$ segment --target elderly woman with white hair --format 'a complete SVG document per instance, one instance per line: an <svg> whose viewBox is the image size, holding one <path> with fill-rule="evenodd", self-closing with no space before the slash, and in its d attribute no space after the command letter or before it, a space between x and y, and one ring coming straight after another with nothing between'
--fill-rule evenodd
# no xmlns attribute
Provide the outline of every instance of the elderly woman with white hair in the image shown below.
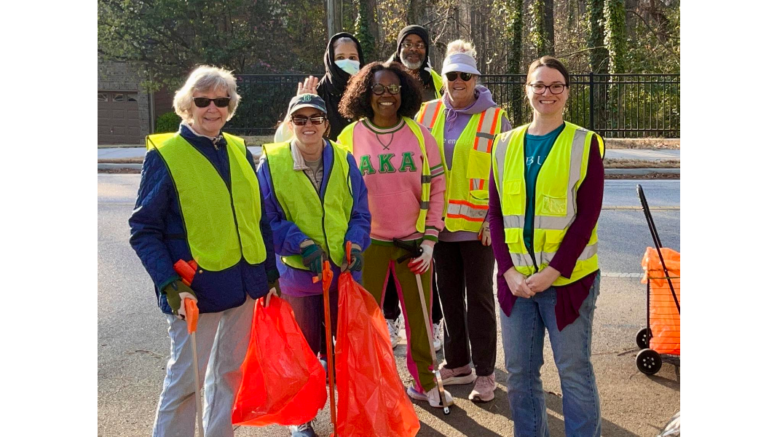
<svg viewBox="0 0 777 437"><path fill-rule="evenodd" d="M434 256L440 297L447 327L444 350L446 363L440 370L444 385L476 383L468 398L478 403L494 400L495 381L494 372L496 356L496 319L493 286L494 256L490 247L490 234L488 220L488 180L490 169L490 152L496 134L510 130L511 126L504 111L499 108L486 87L476 83L480 74L475 59L475 50L471 43L459 40L449 43L442 70L445 93L442 98L425 103L417 114L417 120L431 131L439 146L446 175L446 190L444 210L445 229L440 233ZM475 370L470 367L470 358Z"/></svg>
<svg viewBox="0 0 777 437"><path fill-rule="evenodd" d="M130 243L153 281L159 308L165 314L171 343L171 354L154 424L153 436L194 436L195 406L194 362L198 363L199 386L204 386L203 424L206 436L233 436L231 413L237 389L241 380L241 365L247 349L255 301L276 287L278 279L270 224L265 215L253 158L241 138L222 132L223 126L234 114L240 100L233 74L217 67L201 66L194 70L174 99L175 112L183 119L178 132L149 136L136 205L129 222L131 230ZM195 300L200 312L196 339L197 361L194 360L182 302L186 297ZM189 277L178 268L182 263L194 269Z"/></svg>

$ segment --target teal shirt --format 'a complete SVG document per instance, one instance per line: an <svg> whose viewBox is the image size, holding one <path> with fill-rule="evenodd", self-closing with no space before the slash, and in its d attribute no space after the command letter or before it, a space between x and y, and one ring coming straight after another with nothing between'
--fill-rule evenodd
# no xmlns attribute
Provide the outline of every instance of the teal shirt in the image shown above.
<svg viewBox="0 0 777 437"><path fill-rule="evenodd" d="M525 173L525 178L527 194L527 202L525 215L526 219L523 233L524 241L529 253L533 255L533 223L535 207L535 193L537 178L542 165L550 152L557 138L564 128L565 124L562 124L555 130L545 135L537 136L526 133L524 141Z"/></svg>

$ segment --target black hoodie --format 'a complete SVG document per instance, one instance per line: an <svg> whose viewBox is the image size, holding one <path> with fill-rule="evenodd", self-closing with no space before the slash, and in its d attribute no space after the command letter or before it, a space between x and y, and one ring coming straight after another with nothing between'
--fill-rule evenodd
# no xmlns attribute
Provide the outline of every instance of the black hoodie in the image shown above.
<svg viewBox="0 0 777 437"><path fill-rule="evenodd" d="M324 61L326 72L325 76L319 83L317 89L317 93L326 102L327 116L331 126L329 138L335 140L345 126L351 123L353 120L345 118L338 113L338 106L345 91L348 80L351 76L336 65L334 51L334 42L339 39L345 37L349 38L356 42L360 68L364 66L364 59L362 49L358 40L351 33L342 32L334 35L329 40L324 57Z"/></svg>

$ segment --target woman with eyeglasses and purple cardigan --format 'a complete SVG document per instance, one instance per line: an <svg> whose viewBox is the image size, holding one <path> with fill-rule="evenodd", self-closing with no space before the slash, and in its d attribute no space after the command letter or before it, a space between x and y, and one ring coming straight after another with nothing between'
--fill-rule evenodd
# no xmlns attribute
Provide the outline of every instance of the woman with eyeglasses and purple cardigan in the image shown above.
<svg viewBox="0 0 777 437"><path fill-rule="evenodd" d="M324 303L321 282L313 282L314 277L321 274L324 261L329 260L334 275L330 290L330 309L332 326L337 327L338 305L338 277L342 271L351 271L356 280L360 282L363 263L362 251L370 244L371 217L369 212L366 187L353 156L345 148L325 138L330 127L325 100L314 94L300 94L291 99L286 119L294 134L290 141L264 145L264 154L260 162L258 172L262 194L272 229L283 297L292 306L296 320L314 354L325 353L326 347L321 341L324 324ZM316 435L310 423L291 427L292 437L308 437ZM352 242L350 265L346 263L346 244ZM319 356L326 363L326 357Z"/></svg>

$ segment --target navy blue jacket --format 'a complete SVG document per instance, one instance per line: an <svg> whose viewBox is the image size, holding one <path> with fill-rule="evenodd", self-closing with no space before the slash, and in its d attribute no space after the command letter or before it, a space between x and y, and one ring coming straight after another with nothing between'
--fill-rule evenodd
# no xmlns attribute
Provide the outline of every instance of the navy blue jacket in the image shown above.
<svg viewBox="0 0 777 437"><path fill-rule="evenodd" d="M138 195L134 210L129 220L130 230L130 243L153 281L159 307L164 313L173 314L165 295L159 291L181 277L173 270L173 264L180 259L187 261L193 258L187 241L178 198L171 175L158 151L153 149L145 155ZM279 276L276 266L271 227L262 200L262 215L260 227L268 258L263 263L251 265L244 258L234 266L219 272L204 271L196 274L191 286L198 298L198 306L201 313L219 312L242 305L245 301L246 293L255 299L266 295L269 289L268 284L274 282ZM210 161L229 187L230 183L229 161L225 141L223 137L215 146L211 139L198 135L182 124L179 133ZM252 153L246 148L246 158L255 169Z"/></svg>

